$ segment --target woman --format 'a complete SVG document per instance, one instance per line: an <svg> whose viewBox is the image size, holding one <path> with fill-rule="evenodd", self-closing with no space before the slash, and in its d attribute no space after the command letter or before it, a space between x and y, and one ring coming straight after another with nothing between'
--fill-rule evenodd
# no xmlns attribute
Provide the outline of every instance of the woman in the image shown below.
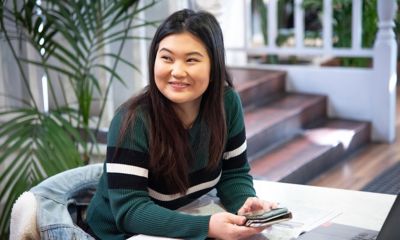
<svg viewBox="0 0 400 240"><path fill-rule="evenodd" d="M149 60L149 84L144 92L123 104L116 114L109 128L107 155L103 174L96 193L89 206L87 219L92 232L100 239L123 239L137 233L189 239L202 239L209 237L224 239L236 239L245 237L261 232L262 228L251 228L242 226L246 218L241 215L249 211L274 208L274 204L256 199L246 155L246 142L242 108L239 96L233 89L231 80L225 66L223 36L217 21L211 14L204 12L196 13L190 10L182 10L173 14L162 23L156 32L150 47ZM180 213L174 210L202 196L213 188L217 188L217 195L228 212L214 214L210 216L196 216Z"/></svg>

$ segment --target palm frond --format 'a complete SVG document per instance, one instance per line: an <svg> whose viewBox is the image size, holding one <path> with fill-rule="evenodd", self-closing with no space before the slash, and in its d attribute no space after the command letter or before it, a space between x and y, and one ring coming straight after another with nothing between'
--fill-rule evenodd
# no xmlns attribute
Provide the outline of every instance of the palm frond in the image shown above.
<svg viewBox="0 0 400 240"><path fill-rule="evenodd" d="M4 139L0 149L0 164L6 167L0 173L0 180L5 186L0 192L0 201L7 202L3 210L3 214L8 214L12 205L11 205L22 192L30 188L48 176L50 176L62 171L82 165L82 161L78 149L77 143L81 143L79 132L57 113L55 114L45 114L27 109L23 109L19 112L13 111L9 121L0 126L0 139ZM7 218L2 216L0 225L3 233L6 230L3 228L8 226L5 222Z"/></svg>

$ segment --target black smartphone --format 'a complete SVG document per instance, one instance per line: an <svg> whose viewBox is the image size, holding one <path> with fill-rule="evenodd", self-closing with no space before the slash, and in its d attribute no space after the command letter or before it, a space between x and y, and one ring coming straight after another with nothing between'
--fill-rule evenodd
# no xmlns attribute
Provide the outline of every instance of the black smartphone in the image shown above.
<svg viewBox="0 0 400 240"><path fill-rule="evenodd" d="M246 217L246 221L244 225L250 227L263 227L271 225L279 222L286 221L292 218L292 213L286 208L276 208L269 211L257 211L245 214L243 215Z"/></svg>

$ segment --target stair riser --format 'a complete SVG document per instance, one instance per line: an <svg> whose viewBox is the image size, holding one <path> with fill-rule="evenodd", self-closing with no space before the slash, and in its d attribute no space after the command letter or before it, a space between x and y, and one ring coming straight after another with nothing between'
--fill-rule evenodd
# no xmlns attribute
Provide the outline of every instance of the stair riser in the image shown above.
<svg viewBox="0 0 400 240"><path fill-rule="evenodd" d="M272 148L278 144L283 142L298 134L301 128L301 124L297 118L291 118L293 119L288 119L275 125L270 128L263 131L247 139L248 144L247 145L247 152L249 161L253 160L261 152L265 153Z"/></svg>
<svg viewBox="0 0 400 240"><path fill-rule="evenodd" d="M357 150L361 147L365 145L370 141L371 131L371 126L368 122L363 130L361 130L351 142L348 147L348 152L345 154L348 155Z"/></svg>
<svg viewBox="0 0 400 240"><path fill-rule="evenodd" d="M238 89L242 102L243 107L246 109L252 106L256 106L260 105L265 104L275 99L283 94L284 92L285 79L283 77L276 77L278 78L269 79L268 81L264 81L242 89Z"/></svg>
<svg viewBox="0 0 400 240"><path fill-rule="evenodd" d="M343 151L340 147L336 147L331 149L327 152L323 154L297 169L290 174L279 180L280 182L291 183L301 184L305 184L323 172L334 166L341 157L343 153Z"/></svg>

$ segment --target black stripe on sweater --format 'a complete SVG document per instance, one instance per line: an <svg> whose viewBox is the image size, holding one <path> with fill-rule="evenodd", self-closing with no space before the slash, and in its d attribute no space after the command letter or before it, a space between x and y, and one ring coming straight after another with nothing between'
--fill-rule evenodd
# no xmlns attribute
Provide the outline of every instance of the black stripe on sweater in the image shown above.
<svg viewBox="0 0 400 240"><path fill-rule="evenodd" d="M107 152L106 161L109 163L116 163L123 164L145 168L147 169L148 165L148 158L149 160L148 154L141 152L129 149L124 148L108 147L107 148Z"/></svg>
<svg viewBox="0 0 400 240"><path fill-rule="evenodd" d="M239 155L228 159L223 161L222 169L225 170L229 170L243 167L244 163L245 165L247 161L247 150L246 150Z"/></svg>
<svg viewBox="0 0 400 240"><path fill-rule="evenodd" d="M111 189L125 189L136 190L147 191L147 178L133 175L117 173L107 173L108 187Z"/></svg>
<svg viewBox="0 0 400 240"><path fill-rule="evenodd" d="M229 139L228 140L226 145L225 152L233 151L234 150L241 146L245 141L246 139L246 135L244 127L243 130L233 137Z"/></svg>
<svg viewBox="0 0 400 240"><path fill-rule="evenodd" d="M189 184L189 188L203 183L212 181L216 179L219 175L221 171L221 166L215 170L211 171L207 171L204 168L194 172L189 175L189 179L192 181ZM160 193L168 195L177 194L178 190L167 185L166 181L160 180L161 179L156 179L152 176L150 174L149 179L149 188L150 188Z"/></svg>

